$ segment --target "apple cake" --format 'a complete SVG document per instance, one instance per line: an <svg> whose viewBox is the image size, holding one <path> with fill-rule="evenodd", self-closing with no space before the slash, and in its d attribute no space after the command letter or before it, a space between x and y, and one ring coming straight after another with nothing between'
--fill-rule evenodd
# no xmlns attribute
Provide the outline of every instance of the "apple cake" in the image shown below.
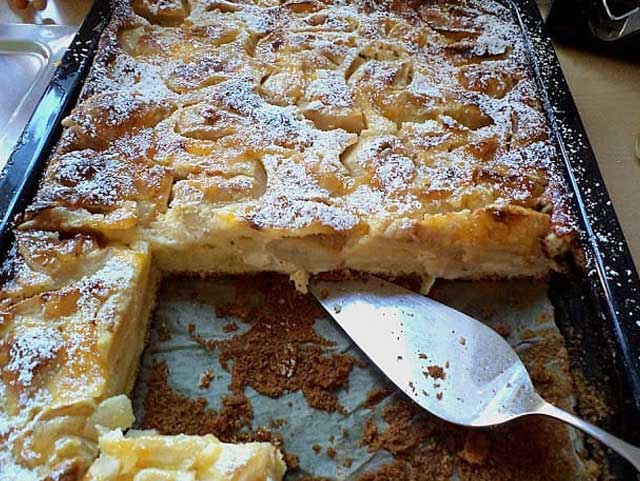
<svg viewBox="0 0 640 481"><path fill-rule="evenodd" d="M84 481L191 481L275 481L281 479L285 470L285 466L280 453L274 446L268 443L258 443L234 444L222 443L213 435L198 436L188 435L164 436L151 431L140 431L130 430L125 437L119 429L102 434L99 439L100 455L85 476Z"/></svg>
<svg viewBox="0 0 640 481"><path fill-rule="evenodd" d="M81 479L98 452L96 421L132 390L158 273L214 274L271 271L290 274L302 290L309 275L327 271L355 270L393 275L416 274L425 278L541 277L562 266L575 251L575 234L560 173L519 29L508 8L493 0L410 1L340 0L117 0L78 104L64 122L63 136L52 154L34 201L16 221L16 242L2 269L0 341L0 479ZM214 439L180 439L187 446L215 446ZM104 446L143 442L112 437L104 438ZM105 427L126 427L115 421Z"/></svg>
<svg viewBox="0 0 640 481"><path fill-rule="evenodd" d="M18 232L15 246L4 265L2 273L6 280L0 295L0 479L18 481L36 479L74 479L84 473L95 457L97 436L96 423L110 427L129 427L133 417L125 395L133 388L139 356L142 352L155 284L148 245L144 243L101 245L95 238L82 234L66 236L54 232L30 231Z"/></svg>

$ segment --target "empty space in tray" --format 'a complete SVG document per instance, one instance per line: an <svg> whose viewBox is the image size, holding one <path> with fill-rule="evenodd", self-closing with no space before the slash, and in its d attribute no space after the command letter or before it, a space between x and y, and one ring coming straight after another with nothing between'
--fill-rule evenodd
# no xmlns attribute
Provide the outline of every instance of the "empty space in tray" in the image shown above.
<svg viewBox="0 0 640 481"><path fill-rule="evenodd" d="M299 479L306 476L353 480L411 479L427 480L442 479L543 479L548 480L591 479L595 464L586 460L581 438L572 430L556 422L540 418L526 418L493 430L475 431L444 423L425 413L388 383L310 297L299 294L285 276L267 274L258 276L226 277L198 280L181 278L165 279L160 290L149 341L133 397L139 427L171 434L215 434L225 441L268 440L281 446L290 467L287 479ZM430 295L486 322L507 338L526 363L541 394L566 409L574 405L576 399L563 338L556 327L545 283L530 281L497 282L438 282Z"/></svg>

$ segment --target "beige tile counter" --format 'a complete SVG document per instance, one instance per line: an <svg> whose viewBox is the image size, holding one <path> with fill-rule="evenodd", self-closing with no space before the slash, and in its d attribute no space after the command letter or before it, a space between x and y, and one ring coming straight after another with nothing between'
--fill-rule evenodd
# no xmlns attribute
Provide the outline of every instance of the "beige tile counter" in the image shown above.
<svg viewBox="0 0 640 481"><path fill-rule="evenodd" d="M564 46L557 46L557 52L600 166L637 266L640 266L640 161L634 156L634 139L640 132L640 65L612 59ZM39 13L30 8L21 13L11 10L6 1L0 0L0 22L22 22L79 24L91 4L91 0L50 0L47 9ZM550 0L538 0L542 10L546 10Z"/></svg>
<svg viewBox="0 0 640 481"><path fill-rule="evenodd" d="M640 160L635 157L634 150L635 139L640 133L640 65L606 57L564 46L556 46L557 53L600 167L619 219L621 223L636 265L640 269Z"/></svg>

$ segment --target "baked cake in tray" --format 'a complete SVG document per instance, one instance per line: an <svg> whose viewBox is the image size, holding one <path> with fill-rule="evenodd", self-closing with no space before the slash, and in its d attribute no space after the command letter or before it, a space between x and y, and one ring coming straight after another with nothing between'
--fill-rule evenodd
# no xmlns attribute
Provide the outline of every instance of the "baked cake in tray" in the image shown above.
<svg viewBox="0 0 640 481"><path fill-rule="evenodd" d="M428 278L540 277L561 266L561 260L573 252L574 236L547 128L518 29L509 10L495 1L471 0L428 2L357 0L117 0L114 17L106 30L79 103L64 122L65 130L50 160L35 199L16 224L17 242L2 271L0 336L0 479L78 479L97 455L98 426L115 429L123 423L107 421L109 409L122 414L121 396L130 392L144 340L157 273L233 273L265 271L288 273L303 290L308 274L349 269L393 275L416 274Z"/></svg>
<svg viewBox="0 0 640 481"><path fill-rule="evenodd" d="M82 101L65 121L66 133L47 170L42 187L19 228L90 233L108 240L149 242L156 263L163 271L192 273L274 271L299 275L347 268L365 271L453 278L544 276L567 249L571 235L562 201L562 189L553 168L553 150L518 30L507 9L494 2L328 2L309 0L234 2L224 0L156 2L134 1L133 10L122 4L105 37Z"/></svg>

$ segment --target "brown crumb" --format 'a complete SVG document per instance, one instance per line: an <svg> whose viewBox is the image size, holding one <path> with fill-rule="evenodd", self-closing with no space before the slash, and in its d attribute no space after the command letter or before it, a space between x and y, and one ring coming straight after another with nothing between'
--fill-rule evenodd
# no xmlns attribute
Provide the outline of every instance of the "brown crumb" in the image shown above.
<svg viewBox="0 0 640 481"><path fill-rule="evenodd" d="M426 354L422 353L421 352L418 356L419 359L421 359L425 360L429 357Z"/></svg>
<svg viewBox="0 0 640 481"><path fill-rule="evenodd" d="M343 466L348 469L352 467L353 461L353 459L349 458L345 458L341 460L342 467Z"/></svg>
<svg viewBox="0 0 640 481"><path fill-rule="evenodd" d="M320 452L321 452L322 448L318 443L312 445L312 449L317 456Z"/></svg>
<svg viewBox="0 0 640 481"><path fill-rule="evenodd" d="M297 455L290 453L283 453L283 460L284 460L286 465L287 465L288 470L293 471L298 470L300 465L299 462L299 458Z"/></svg>
<svg viewBox="0 0 640 481"><path fill-rule="evenodd" d="M395 461L385 465L371 472L366 473L358 479L360 481L392 481L408 479L409 469L402 461Z"/></svg>
<svg viewBox="0 0 640 481"><path fill-rule="evenodd" d="M365 424L360 442L360 446L373 445L377 438L378 432L377 426L373 418L368 418Z"/></svg>
<svg viewBox="0 0 640 481"><path fill-rule="evenodd" d="M495 326L495 331L503 337L507 337L509 336L511 332L511 327L503 323L500 323Z"/></svg>
<svg viewBox="0 0 640 481"><path fill-rule="evenodd" d="M388 387L383 387L381 386L370 389L367 393L366 398L364 403L364 407L368 409L372 409L380 403L380 402L393 393L392 389Z"/></svg>
<svg viewBox="0 0 640 481"><path fill-rule="evenodd" d="M437 394L436 392L436 399L438 400L442 400L443 396L443 393L442 392L438 392Z"/></svg>
<svg viewBox="0 0 640 481"><path fill-rule="evenodd" d="M591 479L599 479L602 475L602 466L593 460L590 459L585 461L585 468Z"/></svg>
<svg viewBox="0 0 640 481"><path fill-rule="evenodd" d="M367 446L370 452L385 449L395 456L407 453L421 444L433 431L433 426L431 422L421 422L416 420L414 416L420 409L417 405L407 400L403 400L387 405L382 412L382 418L387 422L388 426L384 432L379 432L376 424L372 417L366 421L360 442L360 446Z"/></svg>
<svg viewBox="0 0 640 481"><path fill-rule="evenodd" d="M542 363L536 363L530 371L530 376L533 382L537 384L544 384L549 383L553 381L553 377L548 371Z"/></svg>
<svg viewBox="0 0 640 481"><path fill-rule="evenodd" d="M436 365L430 365L432 366L427 366L425 374L426 377L431 377L435 379L443 379L443 381L446 377L446 374L443 368L443 367Z"/></svg>
<svg viewBox="0 0 640 481"><path fill-rule="evenodd" d="M158 338L161 342L165 342L171 339L171 334L169 329L167 325L164 321L159 321L156 326L156 330L158 334Z"/></svg>
<svg viewBox="0 0 640 481"><path fill-rule="evenodd" d="M239 326L234 322L229 322L223 326L223 331L226 333L230 333L235 332L239 330Z"/></svg>
<svg viewBox="0 0 640 481"><path fill-rule="evenodd" d="M211 369L207 369L201 374L199 382L199 386L201 389L205 389L209 387L212 380L213 380L214 376L213 372Z"/></svg>
<svg viewBox="0 0 640 481"><path fill-rule="evenodd" d="M338 390L348 388L349 367L338 376L326 372L355 361L340 360L316 366L309 365L319 359L332 359L323 352L332 343L318 335L313 328L314 320L322 315L319 306L290 288L281 288L284 277L265 275L250 279L265 297L266 306L252 307L251 303L240 298L222 310L247 323L248 330L228 341L215 343L198 336L193 326L190 330L192 337L207 349L218 349L226 354L227 369L231 370L233 395L224 398L219 411L209 409L203 397L192 401L171 390L166 379L167 371L156 365L147 380L148 388L141 428L155 428L162 432L212 433L229 442L261 441L274 443L281 450L290 470L299 468L299 457L286 451L281 434L262 428L253 433L249 432L252 414L251 405L242 393L247 386L259 387L277 396L294 389L302 391L311 405L309 393L318 392L337 403ZM383 421L378 425L373 416L367 420L359 442L371 452L385 450L394 457L392 461L367 473L358 473L357 481L394 481L408 479L415 481L446 481L456 472L461 481L509 481L519 479L558 481L576 478L567 428L543 418L529 418L480 433L488 441L485 457L482 441L473 439L475 431L448 424L424 412L410 400L389 402L381 411ZM535 331L536 344L522 353L523 360L530 369L560 360L561 370L569 363L561 336ZM572 385L553 369L546 369L552 380L539 386L542 394L560 405L572 390ZM606 480L606 467L601 468L598 462L585 459L587 474L600 481ZM343 467L351 463L336 452L334 457ZM322 478L303 476L298 481L327 481ZM310 373L314 380L310 388L303 378Z"/></svg>
<svg viewBox="0 0 640 481"><path fill-rule="evenodd" d="M492 315L493 313L493 309L492 309L487 306L483 306L480 310L480 316L483 320L487 321Z"/></svg>
<svg viewBox="0 0 640 481"><path fill-rule="evenodd" d="M282 418L276 418L278 419L273 419L269 421L269 428L274 429L279 429L286 424L287 424L287 420Z"/></svg>
<svg viewBox="0 0 640 481"><path fill-rule="evenodd" d="M466 345L466 338L464 337L460 337L459 342L462 346Z"/></svg>
<svg viewBox="0 0 640 481"><path fill-rule="evenodd" d="M232 394L223 397L221 411L217 411L209 408L205 398L192 399L175 392L169 384L168 379L169 370L165 362L158 362L152 368L146 381L147 391L144 401L144 415L141 421L141 426L145 429L155 429L164 434L191 434L196 435L213 434L226 442L233 442L241 428L250 427L253 414L251 404L244 394Z"/></svg>
<svg viewBox="0 0 640 481"><path fill-rule="evenodd" d="M490 444L488 437L481 432L477 431L469 431L466 436L463 449L459 454L462 459L471 464L480 465L485 462L489 455Z"/></svg>
<svg viewBox="0 0 640 481"><path fill-rule="evenodd" d="M345 412L338 400L338 392L348 386L349 376L356 361L348 354L324 354L324 348L330 346L331 342L317 334L314 328L315 320L322 316L321 308L311 296L303 295L291 287L288 281L281 276L263 275L251 277L252 284L265 294L265 304L253 307L249 301L240 296L233 302L218 309L218 316L233 316L250 325L248 330L228 340L220 341L214 344L220 351L219 359L223 368L229 370L232 376L230 388L233 392L242 392L248 385L263 395L276 398L288 392L302 391L310 406L329 412ZM208 347L213 342L204 340L191 329L190 334L198 342ZM236 282L240 285L246 285L245 277L238 277Z"/></svg>
<svg viewBox="0 0 640 481"><path fill-rule="evenodd" d="M541 418L521 420L484 432L475 431L446 423L430 415L408 400L401 400L387 407L382 415L387 426L380 432L372 417L366 422L361 442L371 452L384 449L394 455L394 461L360 476L357 481L393 481L409 479L416 481L449 481L455 470L460 481L508 481L529 479L533 480L562 481L575 478L575 466L565 450L570 446L568 431L556 422Z"/></svg>
<svg viewBox="0 0 640 481"><path fill-rule="evenodd" d="M189 323L187 327L188 333L191 338L198 344L204 348L209 351L213 351L216 346L216 341L212 340L208 340L196 333L196 327L193 323Z"/></svg>
<svg viewBox="0 0 640 481"><path fill-rule="evenodd" d="M534 321L538 324L545 324L549 322L552 318L552 315L548 312L542 312Z"/></svg>
<svg viewBox="0 0 640 481"><path fill-rule="evenodd" d="M327 456L331 459L335 459L337 452L335 448L333 447L328 447L326 450Z"/></svg>

